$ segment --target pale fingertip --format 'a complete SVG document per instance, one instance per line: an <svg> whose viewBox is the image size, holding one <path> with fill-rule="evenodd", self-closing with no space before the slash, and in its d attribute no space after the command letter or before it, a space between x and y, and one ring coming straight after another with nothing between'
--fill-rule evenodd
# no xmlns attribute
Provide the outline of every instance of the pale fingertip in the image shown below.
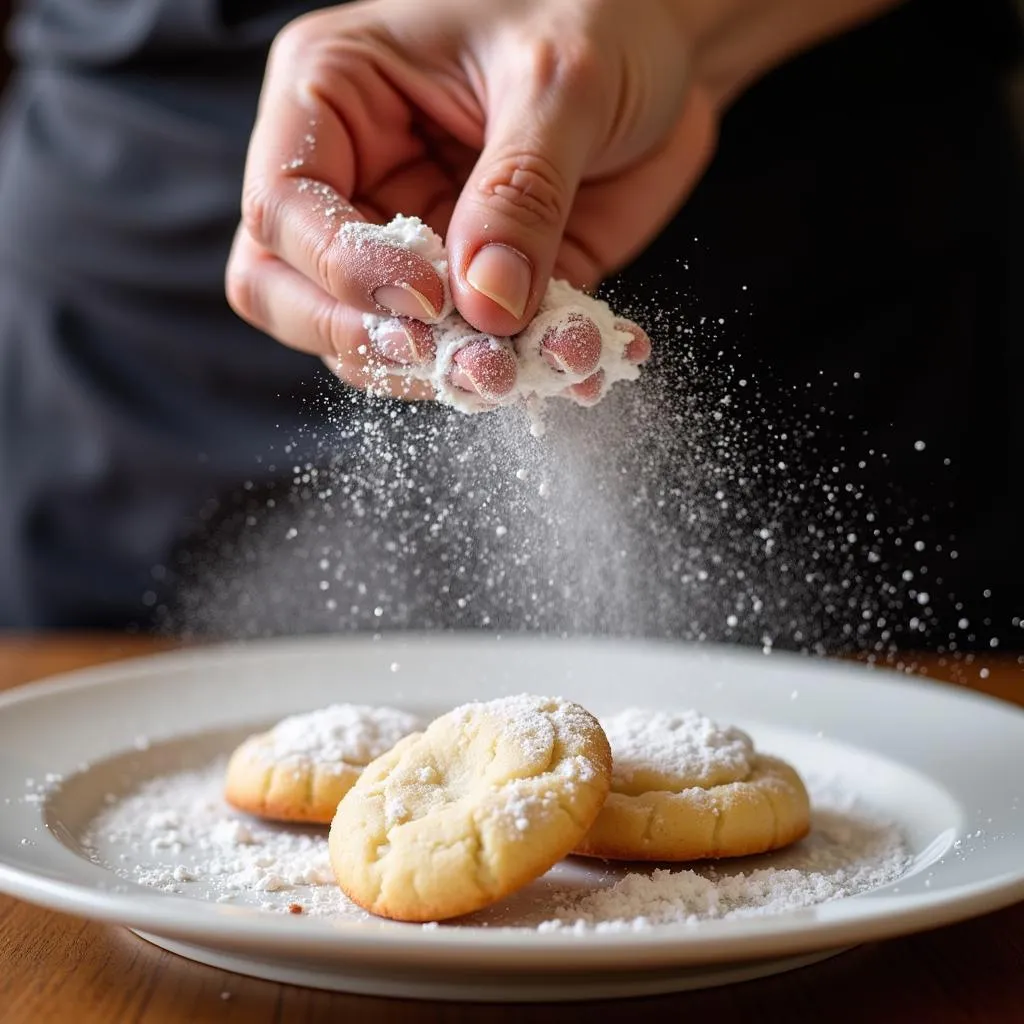
<svg viewBox="0 0 1024 1024"><path fill-rule="evenodd" d="M581 406L589 407L598 403L601 399L605 381L605 374L603 370L599 370L584 380L567 388L565 394Z"/></svg>
<svg viewBox="0 0 1024 1024"><path fill-rule="evenodd" d="M616 321L616 327L632 335L632 339L627 345L624 351L625 358L630 362L638 365L644 363L650 358L652 351L652 345L649 337L643 329L631 321L622 319Z"/></svg>
<svg viewBox="0 0 1024 1024"><path fill-rule="evenodd" d="M506 349L493 346L487 339L469 343L454 356L452 371L448 379L456 386L479 395L482 399L497 401L507 396L515 386L517 378L517 365L514 356Z"/></svg>
<svg viewBox="0 0 1024 1024"><path fill-rule="evenodd" d="M587 376L595 371L600 361L602 346L601 333L596 324L586 316L576 314L569 317L565 322L546 331L541 341L541 349L544 358L555 370L577 376Z"/></svg>

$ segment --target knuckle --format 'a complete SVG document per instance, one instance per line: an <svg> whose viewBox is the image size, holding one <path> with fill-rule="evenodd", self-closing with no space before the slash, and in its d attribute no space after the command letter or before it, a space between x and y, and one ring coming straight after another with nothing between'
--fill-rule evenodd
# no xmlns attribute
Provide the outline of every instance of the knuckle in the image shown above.
<svg viewBox="0 0 1024 1024"><path fill-rule="evenodd" d="M272 43L269 55L269 63L274 67L299 67L308 66L310 55L323 43L324 33L321 23L323 16L320 12L312 12L291 20L278 32Z"/></svg>
<svg viewBox="0 0 1024 1024"><path fill-rule="evenodd" d="M257 327L263 326L257 288L251 270L241 263L237 257L231 257L227 267L225 277L225 293L229 306L240 318Z"/></svg>
<svg viewBox="0 0 1024 1024"><path fill-rule="evenodd" d="M557 41L545 40L533 44L530 60L533 83L542 95L552 90L565 93L572 97L591 95L605 77L601 57L593 43L588 38L568 37Z"/></svg>
<svg viewBox="0 0 1024 1024"><path fill-rule="evenodd" d="M568 216L570 189L564 177L552 162L539 154L523 151L499 154L481 183L481 192L490 204L498 204L508 216L527 227L561 228Z"/></svg>
<svg viewBox="0 0 1024 1024"><path fill-rule="evenodd" d="M321 351L337 353L339 356L347 354L351 346L347 327L339 313L339 304L329 300L325 300L317 305L312 312L311 328Z"/></svg>
<svg viewBox="0 0 1024 1024"><path fill-rule="evenodd" d="M271 251L275 251L278 217L279 203L270 191L259 182L247 182L243 190L241 209L242 226L256 244Z"/></svg>

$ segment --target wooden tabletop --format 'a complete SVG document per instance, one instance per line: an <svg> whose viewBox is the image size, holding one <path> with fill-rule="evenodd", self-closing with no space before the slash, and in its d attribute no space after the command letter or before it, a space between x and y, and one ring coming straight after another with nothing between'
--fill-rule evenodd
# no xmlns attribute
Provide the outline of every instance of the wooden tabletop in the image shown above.
<svg viewBox="0 0 1024 1024"><path fill-rule="evenodd" d="M994 1024L1024 1021L1024 903L975 920L909 937L861 947L812 967L745 984L672 996L615 1002L524 1007L434 1003L377 999L314 991L242 977L181 959L139 940L125 930L44 910L0 895L0 1024L93 1024L191 1022L420 1022L435 1024L478 1021L508 1024L527 1017L534 1024L561 1024L569 1020L624 1022L643 1016L652 1021L769 1022L827 1021L831 1024L926 1021L930 1024ZM156 650L155 641L104 637L0 638L0 690L56 672ZM1024 705L1024 668L1016 656L974 660L908 659L916 670Z"/></svg>

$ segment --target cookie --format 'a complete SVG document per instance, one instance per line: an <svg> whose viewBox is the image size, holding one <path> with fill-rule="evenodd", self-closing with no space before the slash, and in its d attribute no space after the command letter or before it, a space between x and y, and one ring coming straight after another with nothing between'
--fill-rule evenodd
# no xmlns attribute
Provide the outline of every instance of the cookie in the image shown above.
<svg viewBox="0 0 1024 1024"><path fill-rule="evenodd" d="M558 699L525 695L463 705L435 720L423 733L407 737L369 766L339 805L329 837L331 863L340 888L355 902L374 914L402 921L436 921L466 914L498 901L541 875L577 845L596 819L610 787L611 761L608 742L597 720L580 706Z"/></svg>
<svg viewBox="0 0 1024 1024"><path fill-rule="evenodd" d="M329 824L343 795L354 785L364 767L422 724L412 715L394 708L339 703L318 711L287 717L270 730L246 739L232 755L226 773L225 796L228 802L241 811L272 820Z"/></svg>
<svg viewBox="0 0 1024 1024"><path fill-rule="evenodd" d="M737 728L722 728L694 710L676 713L629 709L602 720L612 750L614 762L611 792L592 829L573 852L584 856L624 860L683 861L742 856L766 852L796 842L810 831L810 806L807 792L797 772L784 761L758 753L750 737Z"/></svg>

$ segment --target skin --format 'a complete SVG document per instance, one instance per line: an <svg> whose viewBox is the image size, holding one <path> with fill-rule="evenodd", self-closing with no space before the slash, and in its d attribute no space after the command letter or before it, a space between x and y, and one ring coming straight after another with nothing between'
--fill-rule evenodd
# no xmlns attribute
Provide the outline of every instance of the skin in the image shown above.
<svg viewBox="0 0 1024 1024"><path fill-rule="evenodd" d="M451 293L465 321L483 333L513 337L530 321L552 274L589 289L644 248L678 210L713 156L718 123L726 107L749 83L792 54L891 5L890 0L741 0L528 0L365 0L316 12L288 25L272 48L245 171L242 216L225 277L228 299L238 315L288 346L320 356L350 385L367 387L377 366L430 360L435 352L431 328L442 299L442 284L430 264L414 253L370 241L356 249L338 229L348 220L384 223L398 212L420 217L447 241ZM455 357L452 384L488 397L506 394L515 384L515 359L471 341ZM578 324L544 338L544 351L553 373L588 373L601 347L595 327ZM399 314L401 327L375 348L369 345L361 320L363 312ZM422 382L390 377L393 395L428 399L433 393ZM650 356L650 341L639 327L623 324L635 337L626 355L638 363ZM566 395L586 405L601 387L590 378L566 387Z"/></svg>

